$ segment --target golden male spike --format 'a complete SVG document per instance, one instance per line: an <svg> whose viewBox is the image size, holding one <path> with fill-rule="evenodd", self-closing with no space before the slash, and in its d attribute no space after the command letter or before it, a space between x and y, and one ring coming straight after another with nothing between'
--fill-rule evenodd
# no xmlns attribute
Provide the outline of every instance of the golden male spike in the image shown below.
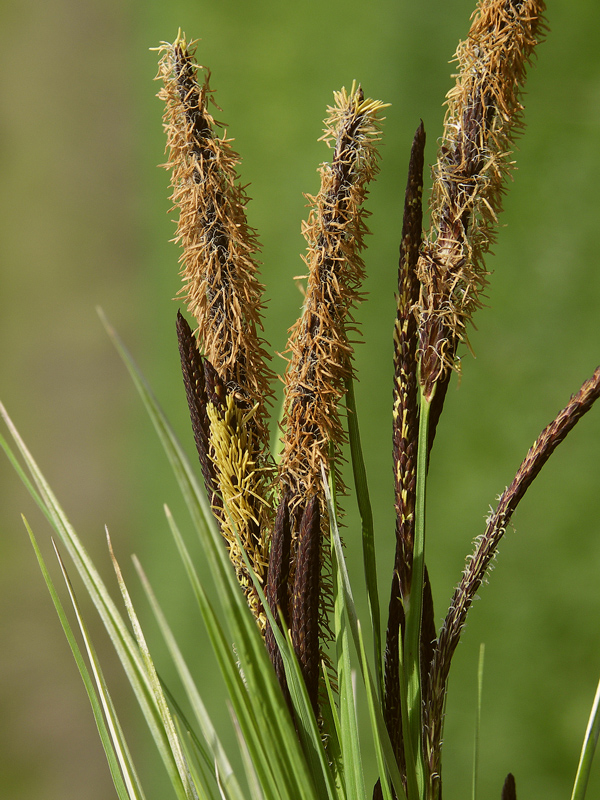
<svg viewBox="0 0 600 800"><path fill-rule="evenodd" d="M290 332L288 347L291 356L285 378L285 411L282 426L284 433L279 473L283 491L288 494L292 521L293 548L297 539L301 511L311 497L318 496L321 510L326 508L321 475L322 464L330 462L330 444L333 450L334 466L339 460L344 433L338 405L346 390L346 383L352 373L351 362L353 348L348 333L354 329L352 310L359 300L364 267L360 254L364 246L363 239L366 233L364 202L368 183L377 171L376 143L379 138L379 117L383 103L365 98L360 87L353 85L349 93L344 89L334 94L335 105L329 108L323 138L334 149L332 162L320 166L321 186L317 196L308 198L311 205L308 221L302 227L307 243L308 281L302 315ZM328 638L327 620L332 600L329 549L321 544L322 555L321 610L321 637ZM321 514L321 534L326 536L328 528L327 514ZM337 491L343 490L340 477L336 474Z"/></svg>
<svg viewBox="0 0 600 800"><path fill-rule="evenodd" d="M333 443L337 455L344 436L338 405L345 392L345 384L351 373L351 357L353 348L348 336L353 324L352 309L360 299L359 288L364 275L364 267L360 254L367 229L364 221L367 214L363 207L367 183L377 172L378 113L385 106L377 101L365 100L361 88L354 86L349 94L344 88L335 94L335 105L329 108L323 140L334 147L332 163L320 166L321 187L317 197L308 197L311 205L308 221L302 227L308 245L305 259L309 272L303 313L290 332L288 347L291 357L285 379L285 404L283 447L280 468L281 483L289 490L291 508L304 503L314 494L323 495L321 488L321 463L329 461L329 442Z"/></svg>
<svg viewBox="0 0 600 800"><path fill-rule="evenodd" d="M264 633L267 621L237 541L238 536L250 560L253 571L261 583L265 585L268 569L268 538L266 534L270 527L271 507L265 498L269 497L269 477L256 459L257 448L254 440L255 432L251 423L253 414L241 408L232 394L227 394L224 407L208 402L207 413L210 425L210 457L214 464L219 500L218 504L213 503L213 510L219 522L239 582L244 590L250 607Z"/></svg>
<svg viewBox="0 0 600 800"><path fill-rule="evenodd" d="M219 125L208 110L208 102L212 94L207 70L201 84L198 79L200 69L194 59L195 47L180 33L174 44L162 44L158 78L164 82L159 97L165 102L164 125L167 136L168 161L165 166L171 171L172 200L179 213L175 240L182 245L181 272L184 285L182 290L189 312L197 320L199 349L215 368L224 385L253 408L258 403L253 422L265 449L268 443L266 402L272 395L271 383L274 376L268 365L268 358L260 333L262 329L263 287L257 279L258 269L255 257L259 247L255 232L248 226L245 210L248 199L239 182L237 169L240 159L227 138L216 133Z"/></svg>
<svg viewBox="0 0 600 800"><path fill-rule="evenodd" d="M466 326L473 313L481 304L481 293L488 281L484 258L494 240L505 182L514 165L511 157L514 139L523 126L521 96L527 66L544 31L544 2L540 0L479 0L467 39L459 44L456 55L458 66L455 85L446 98L447 109L437 161L433 169L433 184L430 202L431 227L422 249L417 271L422 285L421 310L421 383L428 398L433 394L433 386L454 363L457 343L466 339Z"/></svg>

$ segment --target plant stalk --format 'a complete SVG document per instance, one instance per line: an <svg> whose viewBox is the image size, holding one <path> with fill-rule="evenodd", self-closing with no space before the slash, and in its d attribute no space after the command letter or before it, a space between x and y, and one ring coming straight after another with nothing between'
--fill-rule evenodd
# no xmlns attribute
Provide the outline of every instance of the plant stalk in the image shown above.
<svg viewBox="0 0 600 800"><path fill-rule="evenodd" d="M592 707L582 749L572 794L571 800L584 800L586 793L592 763L596 747L600 732L600 683L599 681Z"/></svg>
<svg viewBox="0 0 600 800"><path fill-rule="evenodd" d="M429 412L435 389L427 393L420 389L419 427L417 461L414 543L410 593L405 607L406 621L404 648L404 658L409 729L408 734L411 740L411 747L416 769L420 797L424 797L426 774L422 732L423 727L420 655L421 626L423 602L425 534L425 502L428 453Z"/></svg>
<svg viewBox="0 0 600 800"><path fill-rule="evenodd" d="M373 516L362 449L355 398L353 377L349 376L346 385L347 390L346 398L348 433L357 500L362 526L363 558L373 638L377 690L379 699L383 697L383 682L381 624L377 577Z"/></svg>

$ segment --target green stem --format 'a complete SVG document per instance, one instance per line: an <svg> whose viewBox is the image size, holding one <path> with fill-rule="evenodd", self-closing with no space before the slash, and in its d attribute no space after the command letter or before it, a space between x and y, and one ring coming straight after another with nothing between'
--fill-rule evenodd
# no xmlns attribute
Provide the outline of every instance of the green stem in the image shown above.
<svg viewBox="0 0 600 800"><path fill-rule="evenodd" d="M479 653L477 677L477 711L475 725L474 756L473 761L473 771L472 800L477 800L478 786L480 738L481 714L484 664L485 644L481 642Z"/></svg>
<svg viewBox="0 0 600 800"><path fill-rule="evenodd" d="M406 772L407 792L408 800L419 800L422 795L416 767L417 763L413 747L413 741L410 732L409 716L407 702L401 702L401 714L402 730L406 733L404 737L404 751L406 767ZM404 655L400 650L399 667L399 674L401 698L408 698L406 674L403 662Z"/></svg>
<svg viewBox="0 0 600 800"><path fill-rule="evenodd" d="M405 605L406 624L404 646L404 659L406 682L408 717L409 728L407 734L411 742L412 755L414 759L420 796L425 797L426 772L423 749L422 704L420 658L420 647L424 578L425 524L425 503L428 448L429 414L432 396L427 397L421 392L420 399L416 486L415 524L411 584L410 593Z"/></svg>
<svg viewBox="0 0 600 800"><path fill-rule="evenodd" d="M356 494L362 525L363 559L372 629L378 697L383 698L383 679L380 610L377 583L377 572L374 539L374 526L365 466L362 449L356 405L353 380L350 375L346 383L347 392L346 397L347 419L353 472L356 490Z"/></svg>
<svg viewBox="0 0 600 800"><path fill-rule="evenodd" d="M599 682L593 704L585 736L573 790L571 800L583 800L586 793L592 763L596 747L600 732L600 682Z"/></svg>

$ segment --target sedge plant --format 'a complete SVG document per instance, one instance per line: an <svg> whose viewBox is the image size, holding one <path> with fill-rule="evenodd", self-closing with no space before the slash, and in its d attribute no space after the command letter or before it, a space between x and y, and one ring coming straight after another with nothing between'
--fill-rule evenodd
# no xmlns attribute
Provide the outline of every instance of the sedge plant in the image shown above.
<svg viewBox="0 0 600 800"><path fill-rule="evenodd" d="M6 453L55 532L57 553L81 636L77 638L27 522L36 555L86 687L118 798L151 798L135 765L63 559L66 552L100 614L133 688L170 779L175 798L360 800L367 797L403 800L441 799L444 718L450 666L471 606L521 499L552 453L600 395L600 366L537 437L477 538L441 626L436 626L426 558L426 494L428 470L447 391L490 277L485 260L495 237L506 184L513 167L512 146L523 125L522 93L527 69L545 30L542 0L479 0L468 36L457 49L455 86L449 91L424 232L422 205L425 135L423 123L416 128L409 160L401 236L394 341L391 446L394 468L395 554L387 575L377 576L374 526L355 400L353 356L358 330L355 314L362 297L368 188L376 173L385 103L368 98L358 83L335 93L322 136L332 155L319 169L321 183L304 224L306 274L302 314L289 331L279 443L270 447L275 373L261 323L265 302L259 276L259 242L246 217L247 196L238 171L240 160L219 122L208 70L195 63L196 48L182 33L158 49L164 123L183 284L176 324L183 381L199 463L191 465L150 389L116 332L103 320L147 408L175 474L215 581L209 593L170 509L165 514L224 680L242 768L236 772L205 706L193 664L188 664L139 562L135 565L181 682L188 711L160 677L117 560L110 549L125 612L120 610L6 411L1 409L15 448L2 439ZM361 545L370 615L366 624L358 620L344 552ZM571 795L583 799L600 724L596 697ZM349 452L363 531L343 530L344 481L342 463ZM378 778L374 786L366 783L363 756L366 739L375 750ZM510 773L497 796L515 800L516 780ZM357 694L367 701L369 726L358 726ZM383 579L387 605L382 605L379 586Z"/></svg>

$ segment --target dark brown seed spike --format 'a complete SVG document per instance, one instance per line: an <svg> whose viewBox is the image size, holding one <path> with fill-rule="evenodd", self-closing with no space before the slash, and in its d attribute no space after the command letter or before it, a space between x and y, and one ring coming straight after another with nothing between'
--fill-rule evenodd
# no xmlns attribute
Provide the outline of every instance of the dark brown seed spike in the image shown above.
<svg viewBox="0 0 600 800"><path fill-rule="evenodd" d="M318 692L320 656L319 647L319 605L320 561L320 512L318 496L314 495L308 502L301 519L296 560L296 568L292 600L292 623L291 632L294 649L299 662L313 710L318 713Z"/></svg>
<svg viewBox="0 0 600 800"><path fill-rule="evenodd" d="M426 136L422 120L414 135L409 162L408 178L406 187L400 258L401 268L410 275L409 280L416 283L415 269L417 263L422 236L422 204L424 153Z"/></svg>
<svg viewBox="0 0 600 800"><path fill-rule="evenodd" d="M419 285L415 271L421 241L422 225L422 196L425 134L422 122L415 133L411 152L406 190L398 278L398 297L394 355L393 430L393 450L395 470L395 493L397 521L396 527L397 547L395 566L399 576L401 595L406 596L410 589L410 580L414 534L414 507L416 487L416 462L418 435L417 381L416 377L418 336L414 309L419 299Z"/></svg>
<svg viewBox="0 0 600 800"><path fill-rule="evenodd" d="M205 378L206 364L199 352L191 328L179 310L177 316L177 331L183 378L193 432L209 502L213 505L218 499L215 493L216 489L216 482L213 463L209 456L210 423L206 411L207 400Z"/></svg>
<svg viewBox="0 0 600 800"><path fill-rule="evenodd" d="M400 659L400 647L402 646L405 618L400 591L400 583L398 571L394 569L389 607L385 649L384 670L384 718L398 766L402 776L406 775L406 769L401 712L400 675L399 669Z"/></svg>
<svg viewBox="0 0 600 800"><path fill-rule="evenodd" d="M283 614L286 625L288 625L288 584L290 565L291 537L291 525L288 498L286 494L280 503L275 520L270 549L266 593L266 598L270 609L276 621L280 624L279 613ZM287 687L282 658L273 633L271 626L267 625L265 632L265 644L282 689L287 698Z"/></svg>
<svg viewBox="0 0 600 800"><path fill-rule="evenodd" d="M422 121L415 133L411 150L406 188L398 276L397 314L394 341L393 440L393 451L395 475L396 549L386 636L384 676L384 717L396 758L402 775L406 773L401 716L399 662L403 638L404 614L402 600L410 591L414 534L414 515L416 488L416 469L418 434L417 371L418 332L414 309L419 300L419 284L415 272L422 236L422 201L425 131Z"/></svg>
<svg viewBox="0 0 600 800"><path fill-rule="evenodd" d="M428 696L429 673L434 651L434 648L437 636L435 621L432 590L426 565L425 564L424 573L422 616L420 651L422 694L424 698Z"/></svg>
<svg viewBox="0 0 600 800"><path fill-rule="evenodd" d="M508 773L507 777L503 786L501 800L517 800L516 793L516 784L515 779L512 773Z"/></svg>

